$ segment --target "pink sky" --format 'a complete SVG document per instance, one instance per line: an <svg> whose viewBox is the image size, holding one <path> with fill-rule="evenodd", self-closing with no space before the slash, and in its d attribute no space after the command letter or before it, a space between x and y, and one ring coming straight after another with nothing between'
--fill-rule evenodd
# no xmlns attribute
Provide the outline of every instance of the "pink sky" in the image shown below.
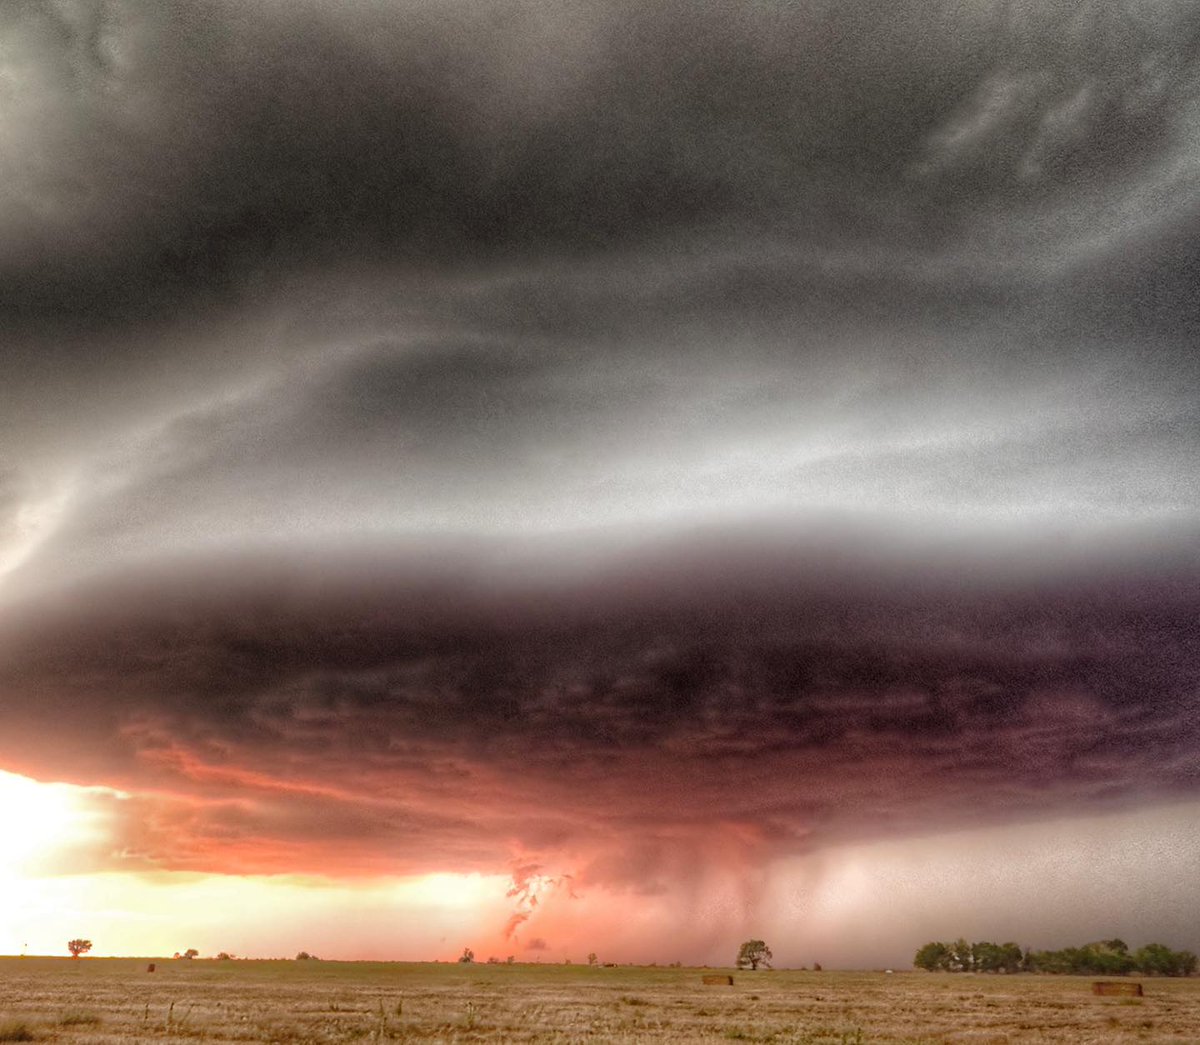
<svg viewBox="0 0 1200 1045"><path fill-rule="evenodd" d="M361 877L207 873L122 866L88 871L87 856L110 851L109 796L64 785L43 785L7 773L0 778L6 837L27 838L0 863L0 880L10 901L0 922L0 953L64 953L65 940L82 935L95 941L95 955L166 955L195 946L206 957L225 950L243 957L291 957L302 949L329 959L452 960L470 946L477 956L548 962L585 961L589 951L619 962L730 964L743 938L767 938L780 965L799 966L818 961L829 967L905 967L925 938L1013 938L1036 947L1115 934L1136 941L1163 939L1182 947L1178 884L1200 871L1200 852L1192 829L1200 809L1193 802L1155 807L1143 811L960 831L900 840L840 846L806 857L774 858L752 867L712 863L665 893L576 884L555 873L451 873Z"/></svg>

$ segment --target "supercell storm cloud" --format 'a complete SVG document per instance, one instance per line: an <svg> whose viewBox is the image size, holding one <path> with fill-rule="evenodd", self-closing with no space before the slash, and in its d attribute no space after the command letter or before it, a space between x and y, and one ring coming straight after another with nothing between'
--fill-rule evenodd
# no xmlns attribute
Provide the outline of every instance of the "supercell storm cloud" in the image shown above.
<svg viewBox="0 0 1200 1045"><path fill-rule="evenodd" d="M220 577L209 563L75 593L71 610L37 616L7 637L5 764L35 776L53 776L64 762L87 779L155 795L153 816L135 803L122 848L129 855L189 868L361 873L503 866L514 852L574 858L581 882L643 883L698 855L725 831L737 836L734 848L763 856L803 852L833 842L1062 811L1099 812L1141 802L1193 796L1196 786L1196 562L1110 572L1093 562L1013 581L907 551L903 567L876 555L869 570L827 562L839 548L771 548L761 537L750 554L727 541L611 568L590 568L554 582L529 580L530 561L484 562L461 548L415 567L326 559L325 568L244 560Z"/></svg>
<svg viewBox="0 0 1200 1045"><path fill-rule="evenodd" d="M1200 563L1197 559L1200 12L1186 3L723 3L549 3L50 0L5 5L0 29L0 769L114 789L113 843L95 865L354 876L548 866L583 885L652 890L700 865L786 857L852 842L1200 799Z"/></svg>

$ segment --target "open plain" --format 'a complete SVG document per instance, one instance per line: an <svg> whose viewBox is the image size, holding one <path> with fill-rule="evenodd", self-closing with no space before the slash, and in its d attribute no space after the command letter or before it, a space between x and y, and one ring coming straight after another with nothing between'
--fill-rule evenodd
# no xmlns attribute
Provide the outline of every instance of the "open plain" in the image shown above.
<svg viewBox="0 0 1200 1045"><path fill-rule="evenodd" d="M1146 979L1144 998L1096 997L1087 978L1040 976L968 976L951 974L781 971L735 972L733 986L705 986L700 969L648 967L591 968L578 965L156 960L156 972L147 972L148 959L0 958L0 1041L41 1041L91 1045L170 1041L309 1043L372 1042L753 1042L855 1045L862 1043L1113 1043L1200 1042L1200 979Z"/></svg>

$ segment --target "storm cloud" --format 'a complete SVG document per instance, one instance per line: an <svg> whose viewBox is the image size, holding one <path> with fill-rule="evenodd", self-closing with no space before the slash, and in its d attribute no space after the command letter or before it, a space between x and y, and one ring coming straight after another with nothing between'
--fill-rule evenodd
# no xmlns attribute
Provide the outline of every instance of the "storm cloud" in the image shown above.
<svg viewBox="0 0 1200 1045"><path fill-rule="evenodd" d="M757 860L948 829L1128 810L1197 797L1197 398L1200 16L1189 3L723 3L226 2L222 0L28 0L0 13L0 769L101 787L114 840L96 866L365 875L528 868L527 881L597 882L654 897L709 863L753 879Z"/></svg>
<svg viewBox="0 0 1200 1045"><path fill-rule="evenodd" d="M1018 548L987 569L917 541L900 556L840 544L709 534L690 547L633 551L563 568L549 580L545 555L462 547L354 561L198 563L73 594L70 604L29 614L6 637L1 679L6 764L37 777L61 773L158 798L136 811L127 852L169 868L315 871L337 861L345 873L485 868L527 855L579 861L581 879L645 881L695 847L791 855L849 839L1190 797L1196 792L1196 562L1180 548L1116 567L1087 557L1066 565Z"/></svg>
<svg viewBox="0 0 1200 1045"><path fill-rule="evenodd" d="M869 4L350 4L228 4L215 0L66 0L15 5L5 11L8 160L3 304L9 322L75 324L160 322L175 311L250 306L290 271L311 272L339 263L434 270L523 258L591 257L681 238L747 246L772 237L805 248L814 262L807 296L838 297L822 280L833 262L865 269L846 289L857 292L892 276L899 298L925 262L996 293L1029 291L1047 279L1147 281L1163 258L1145 239L1178 230L1196 174L1187 128L1194 114L1196 14L1184 5ZM1167 273L1158 272L1164 312L1187 308ZM1118 256L1120 263L1101 275L1094 262Z"/></svg>

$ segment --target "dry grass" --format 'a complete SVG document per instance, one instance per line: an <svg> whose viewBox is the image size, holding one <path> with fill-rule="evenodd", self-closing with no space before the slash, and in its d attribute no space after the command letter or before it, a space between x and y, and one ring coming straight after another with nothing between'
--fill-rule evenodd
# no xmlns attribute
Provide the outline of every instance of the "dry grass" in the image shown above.
<svg viewBox="0 0 1200 1045"><path fill-rule="evenodd" d="M701 970L520 965L508 966L387 963L162 961L151 975L142 959L0 959L0 1041L38 1041L99 1045L130 1045L145 1042L267 1042L289 1045L394 1042L449 1043L487 1042L610 1043L743 1041L784 1045L967 1045L1015 1045L1027 1043L1200 1043L1200 980L1144 980L1147 995L1141 999L1096 997L1089 978L765 971L736 974L733 987L704 986Z"/></svg>

